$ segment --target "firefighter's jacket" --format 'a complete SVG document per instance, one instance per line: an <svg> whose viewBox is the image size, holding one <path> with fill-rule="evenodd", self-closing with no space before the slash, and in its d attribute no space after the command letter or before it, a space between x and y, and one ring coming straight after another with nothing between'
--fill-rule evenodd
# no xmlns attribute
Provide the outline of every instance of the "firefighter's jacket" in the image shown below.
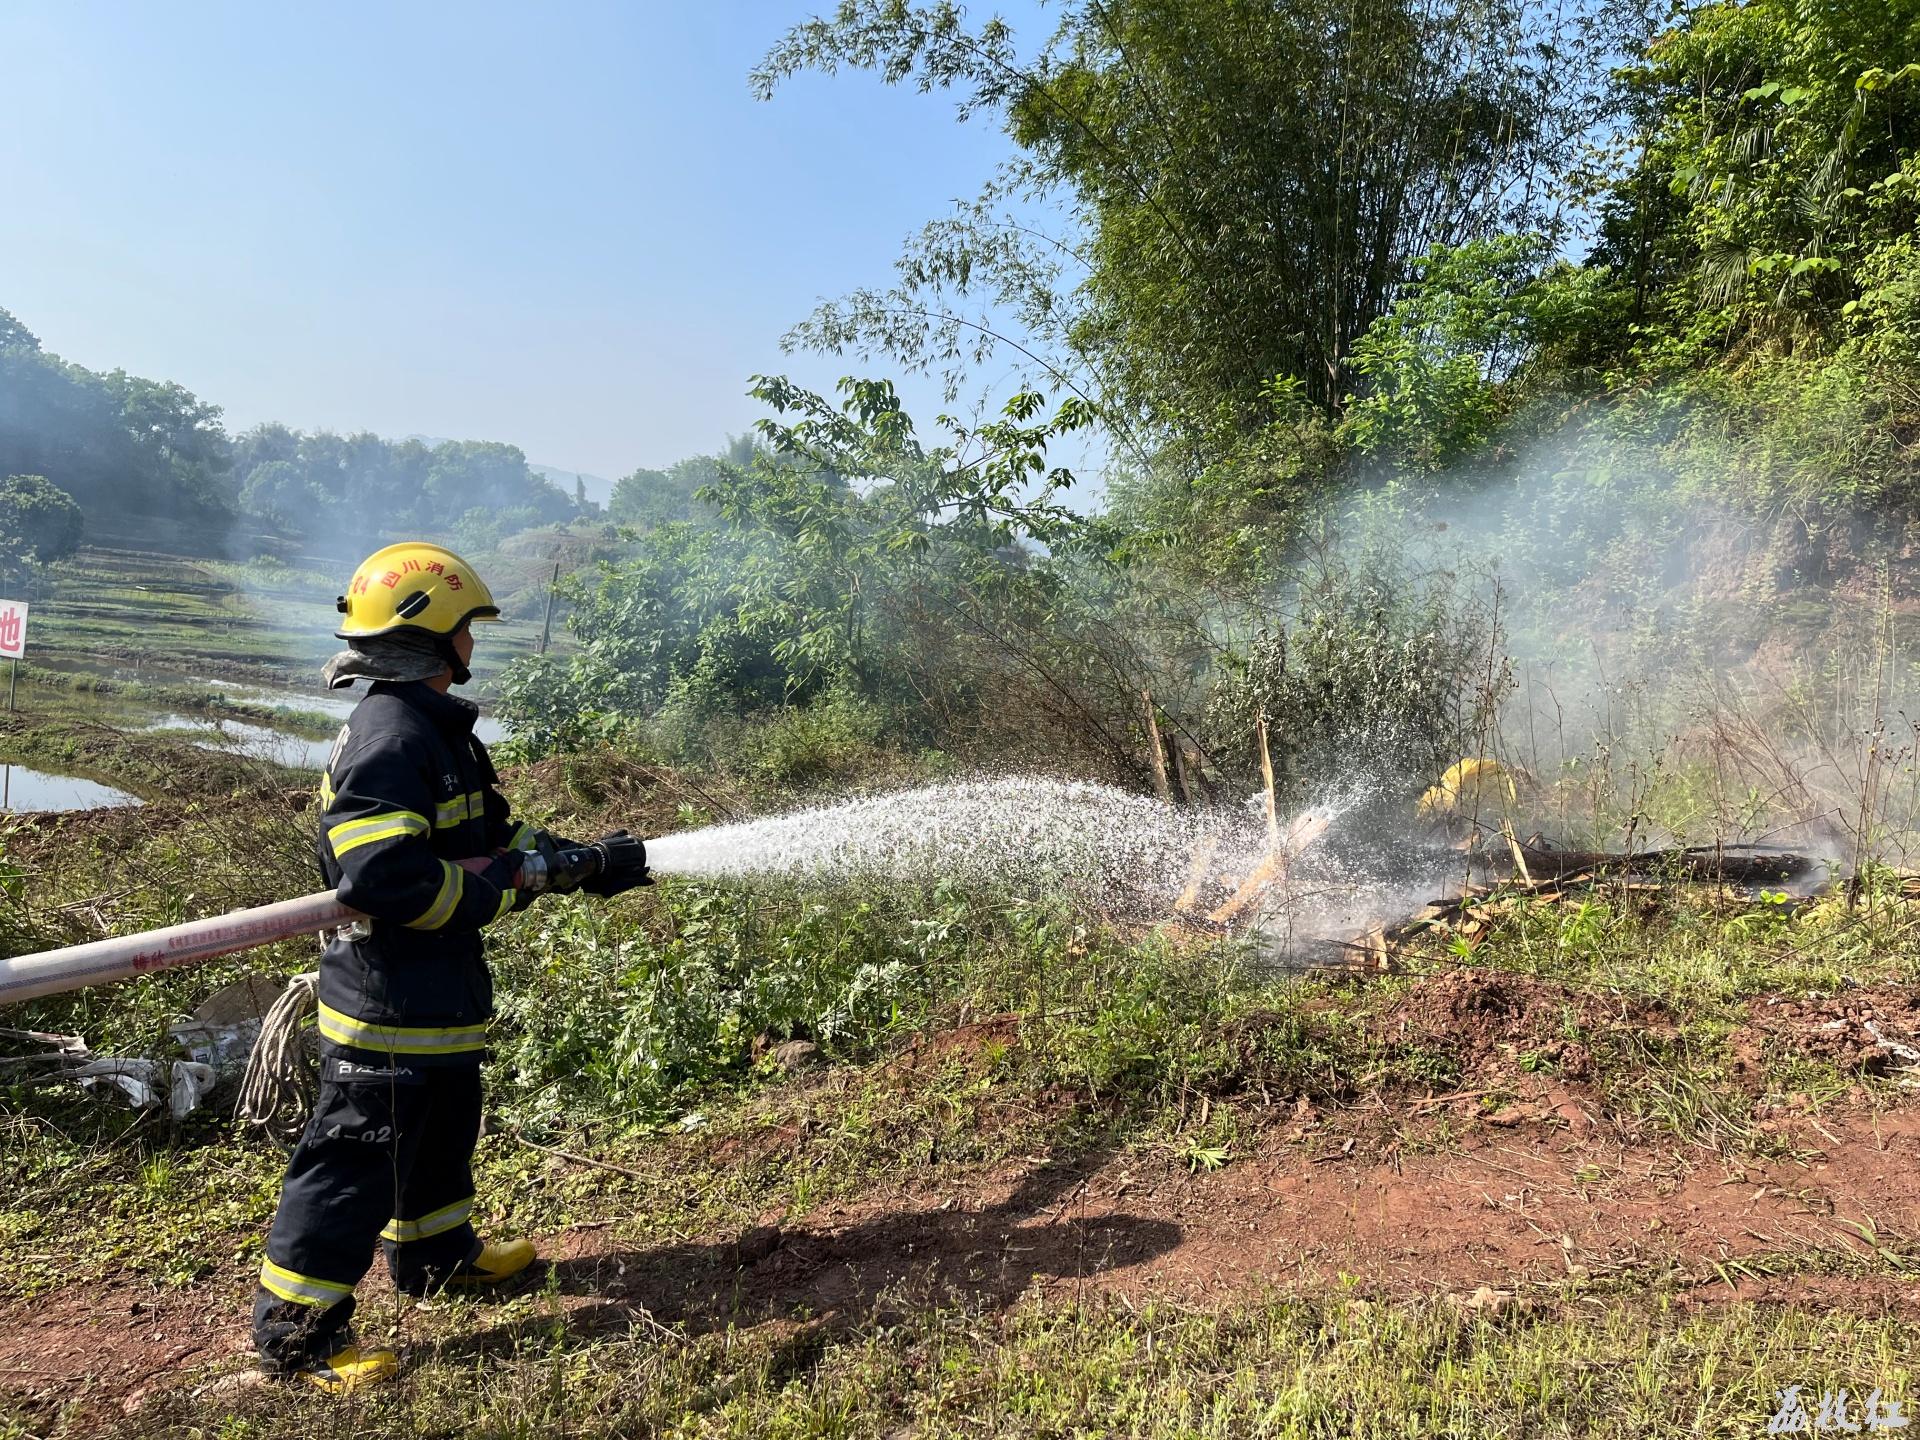
<svg viewBox="0 0 1920 1440"><path fill-rule="evenodd" d="M513 823L485 747L472 735L478 708L419 683L380 683L355 707L335 743L320 788L324 812L318 843L321 869L343 903L372 917L370 923L341 931L328 941L319 970L317 1026L327 1051L343 1060L366 1065L477 1063L493 1012L491 978L484 959L480 930L517 907L518 893L456 863L527 844L531 831Z"/></svg>

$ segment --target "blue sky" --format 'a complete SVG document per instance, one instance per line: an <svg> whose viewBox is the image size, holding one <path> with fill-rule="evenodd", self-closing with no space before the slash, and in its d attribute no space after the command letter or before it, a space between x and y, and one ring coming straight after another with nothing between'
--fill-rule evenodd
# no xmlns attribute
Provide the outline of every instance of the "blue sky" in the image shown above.
<svg viewBox="0 0 1920 1440"><path fill-rule="evenodd" d="M779 353L779 335L820 299L886 279L905 234L978 188L1007 148L993 123L956 124L949 102L857 75L800 78L764 104L748 95L746 73L773 40L829 0L709 0L688 4L96 4L70 0L6 0L0 7L0 198L0 302L67 359L177 381L225 408L231 429L274 418L296 426L513 441L537 461L613 476L715 447L758 413L743 393L753 372L785 372L823 389L844 372L885 373L879 364ZM1034 0L996 7L1033 39L1053 20ZM934 385L902 383L920 417L941 409Z"/></svg>

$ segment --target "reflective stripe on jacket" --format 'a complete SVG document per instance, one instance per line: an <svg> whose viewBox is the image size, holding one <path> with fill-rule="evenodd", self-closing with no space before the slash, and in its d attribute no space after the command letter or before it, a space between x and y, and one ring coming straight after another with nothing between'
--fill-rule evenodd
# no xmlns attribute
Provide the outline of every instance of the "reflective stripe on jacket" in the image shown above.
<svg viewBox="0 0 1920 1440"><path fill-rule="evenodd" d="M472 734L478 708L419 683L395 684L376 683L343 725L320 783L323 813L317 842L321 871L342 902L373 917L368 937L330 939L320 965L318 1028L327 1051L361 1061L404 1055L423 1064L478 1061L492 1014L492 986L478 932L513 908L518 896L456 863L509 847L520 828L513 824L486 749Z"/></svg>

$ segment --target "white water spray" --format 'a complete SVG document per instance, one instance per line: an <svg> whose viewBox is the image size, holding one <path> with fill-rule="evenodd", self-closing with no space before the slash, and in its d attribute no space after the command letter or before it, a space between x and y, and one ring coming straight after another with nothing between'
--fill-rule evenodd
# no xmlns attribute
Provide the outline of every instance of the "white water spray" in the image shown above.
<svg viewBox="0 0 1920 1440"><path fill-rule="evenodd" d="M1019 777L940 784L648 840L648 863L659 872L723 880L762 876L815 880L869 878L999 884L1037 895L1064 894L1114 913L1168 913L1189 891L1234 887L1270 853L1265 819L1248 811L1200 812L1093 783Z"/></svg>

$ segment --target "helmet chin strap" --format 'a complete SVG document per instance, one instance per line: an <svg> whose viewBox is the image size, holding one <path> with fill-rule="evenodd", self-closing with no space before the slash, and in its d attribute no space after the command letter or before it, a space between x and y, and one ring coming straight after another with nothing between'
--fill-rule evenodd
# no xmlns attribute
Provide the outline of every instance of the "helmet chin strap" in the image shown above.
<svg viewBox="0 0 1920 1440"><path fill-rule="evenodd" d="M436 648L452 672L451 685L462 686L469 682L473 676L471 670L460 658L454 646L452 635L437 637Z"/></svg>

